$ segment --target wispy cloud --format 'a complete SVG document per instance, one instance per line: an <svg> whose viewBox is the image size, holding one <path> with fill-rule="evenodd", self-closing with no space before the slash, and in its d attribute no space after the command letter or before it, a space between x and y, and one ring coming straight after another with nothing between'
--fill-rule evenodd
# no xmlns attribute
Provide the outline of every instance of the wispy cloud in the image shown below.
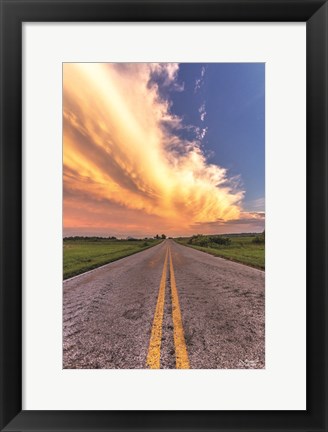
<svg viewBox="0 0 328 432"><path fill-rule="evenodd" d="M213 234L228 233L253 232L262 232L265 227L265 212L241 212L239 219L230 220L218 219L215 221L210 221L198 222L192 225L193 232Z"/></svg>
<svg viewBox="0 0 328 432"><path fill-rule="evenodd" d="M64 225L66 230L78 227L89 230L93 228L117 232L154 233L160 225L172 234L186 231L196 223L220 220L236 220L240 217L241 207L244 192L236 186L225 168L208 163L197 139L193 141L182 140L174 131L184 126L182 119L171 114L169 101L161 99L154 75L166 86L176 86L179 66L175 64L86 64L64 64L63 124L64 128ZM204 138L207 128L199 130L199 139Z"/></svg>
<svg viewBox="0 0 328 432"><path fill-rule="evenodd" d="M200 78L198 79L196 79L194 91L196 93L202 87L204 80L205 72L206 70L204 66L203 65L201 69Z"/></svg>
<svg viewBox="0 0 328 432"><path fill-rule="evenodd" d="M265 198L263 197L246 202L245 204L245 208L250 211L264 211L265 207Z"/></svg>
<svg viewBox="0 0 328 432"><path fill-rule="evenodd" d="M166 87L171 86L174 90L179 92L184 90L184 82L179 82L177 78L179 67L179 63L149 63L149 67L153 77L161 78L161 84Z"/></svg>
<svg viewBox="0 0 328 432"><path fill-rule="evenodd" d="M200 118L203 123L204 119L205 121L206 111L205 101L200 107L198 111L199 111L200 115Z"/></svg>
<svg viewBox="0 0 328 432"><path fill-rule="evenodd" d="M208 130L208 127L203 128L197 127L195 129L196 134L196 138L201 141L203 140Z"/></svg>

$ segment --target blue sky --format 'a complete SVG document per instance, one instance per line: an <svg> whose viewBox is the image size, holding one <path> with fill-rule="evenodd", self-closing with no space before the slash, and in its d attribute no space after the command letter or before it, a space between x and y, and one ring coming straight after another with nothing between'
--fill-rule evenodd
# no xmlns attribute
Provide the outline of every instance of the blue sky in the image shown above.
<svg viewBox="0 0 328 432"><path fill-rule="evenodd" d="M239 175L245 192L244 205L244 211L264 211L265 181L265 63L217 63L185 64L181 63L179 69L177 80L184 87L183 91L170 91L169 97L172 102L171 113L183 117L185 124L192 124L202 128L207 128L206 134L202 141L204 151L211 163L217 164L228 169L230 177ZM202 122L200 110L204 113ZM182 134L189 135L183 130Z"/></svg>

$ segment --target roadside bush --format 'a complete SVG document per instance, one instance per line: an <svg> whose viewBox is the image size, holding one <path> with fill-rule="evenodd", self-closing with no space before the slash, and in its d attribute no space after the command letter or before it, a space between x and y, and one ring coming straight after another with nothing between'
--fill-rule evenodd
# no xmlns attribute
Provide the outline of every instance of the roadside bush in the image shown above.
<svg viewBox="0 0 328 432"><path fill-rule="evenodd" d="M197 239L197 243L196 244L203 247L208 247L209 243L209 240L207 236L202 236L201 238Z"/></svg>
<svg viewBox="0 0 328 432"><path fill-rule="evenodd" d="M230 238L218 236L213 236L209 238L211 242L216 244L221 245L227 246L231 244L231 242Z"/></svg>
<svg viewBox="0 0 328 432"><path fill-rule="evenodd" d="M257 244L264 244L265 242L265 237L262 235L258 235L260 236L256 236L252 241L252 243Z"/></svg>
<svg viewBox="0 0 328 432"><path fill-rule="evenodd" d="M209 242L209 241L208 237L200 234L198 235L194 235L189 239L188 243L191 244L199 246L207 247Z"/></svg>
<svg viewBox="0 0 328 432"><path fill-rule="evenodd" d="M188 244L205 247L216 247L219 245L224 246L228 246L232 243L231 242L230 238L219 236L207 236L199 234L193 236L188 240Z"/></svg>

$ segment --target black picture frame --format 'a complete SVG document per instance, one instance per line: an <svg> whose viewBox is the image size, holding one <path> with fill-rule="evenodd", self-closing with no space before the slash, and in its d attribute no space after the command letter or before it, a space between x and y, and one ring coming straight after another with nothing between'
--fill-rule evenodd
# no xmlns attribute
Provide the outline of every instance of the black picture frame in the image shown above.
<svg viewBox="0 0 328 432"><path fill-rule="evenodd" d="M1 0L1 166L0 170L1 186L1 222L0 275L1 279L0 412L0 431L138 431L315 431L328 431L327 340L328 307L327 298L327 166L328 46L328 1L318 0L180 0L173 1L153 0L65 0ZM307 30L306 46L307 52L307 191L307 281L307 411L22 411L22 187L22 22L80 22L135 21L197 21L306 22Z"/></svg>

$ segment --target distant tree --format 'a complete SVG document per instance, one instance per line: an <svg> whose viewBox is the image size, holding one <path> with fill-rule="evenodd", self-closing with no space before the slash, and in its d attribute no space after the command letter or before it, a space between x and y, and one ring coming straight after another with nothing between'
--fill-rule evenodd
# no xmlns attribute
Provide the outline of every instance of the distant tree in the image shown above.
<svg viewBox="0 0 328 432"><path fill-rule="evenodd" d="M252 241L252 243L259 244L265 244L265 229L261 234L257 235L256 236Z"/></svg>
<svg viewBox="0 0 328 432"><path fill-rule="evenodd" d="M157 233L155 237L153 238L158 239L160 238L158 234Z"/></svg>
<svg viewBox="0 0 328 432"><path fill-rule="evenodd" d="M166 239L166 235L164 234L162 234L161 237L162 239Z"/></svg>

